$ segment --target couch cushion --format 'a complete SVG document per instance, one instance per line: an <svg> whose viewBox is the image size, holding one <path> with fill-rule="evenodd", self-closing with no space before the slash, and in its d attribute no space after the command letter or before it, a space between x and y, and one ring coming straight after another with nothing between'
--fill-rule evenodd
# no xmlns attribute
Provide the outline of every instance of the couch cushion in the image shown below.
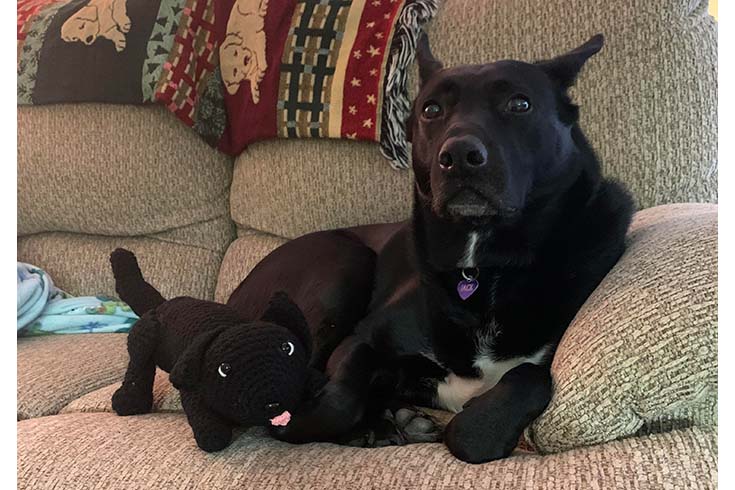
<svg viewBox="0 0 735 490"><path fill-rule="evenodd" d="M79 335L60 335L17 339L17 414L18 420L54 414L71 401L87 393L122 379L128 360L126 344L127 334L83 334Z"/></svg>
<svg viewBox="0 0 735 490"><path fill-rule="evenodd" d="M377 144L349 142L342 140L297 140L285 142L276 140L256 143L249 147L236 161L231 192L231 212L233 220L240 226L253 228L277 235L292 238L312 231L378 222L400 221L410 214L412 172L393 170L381 155Z"/></svg>
<svg viewBox="0 0 735 490"><path fill-rule="evenodd" d="M199 298L209 299L213 297L222 254L218 252L199 247L178 244L166 239L143 237L109 237L64 233L43 233L18 238L17 260L36 265L49 273L56 285L75 296L102 294L116 296L113 278L109 262L109 255L117 247L125 247L135 252L145 277L160 290L165 297L188 295Z"/></svg>
<svg viewBox="0 0 735 490"><path fill-rule="evenodd" d="M238 436L230 447L216 454L207 454L197 448L183 414L157 414L128 417L97 414L70 414L25 421L18 423L18 488L23 489L50 488L103 489L156 488L281 489L299 488L322 489L345 488L354 489L461 488L515 489L520 488L674 488L682 485L694 489L716 488L716 434L698 428L625 440L545 457L520 453L508 459L484 465L467 465L453 458L442 444L424 444L376 449L364 449L325 444L290 445L264 437L264 429L254 429Z"/></svg>
<svg viewBox="0 0 735 490"><path fill-rule="evenodd" d="M228 216L228 201L233 159L211 148L192 131L161 107L141 107L112 105L82 104L27 107L18 107L18 234L23 235L48 231L63 231L94 234L127 236L153 234L201 223L219 221ZM207 233L195 233L190 244L214 250L223 250L223 232ZM227 223L227 242L233 233ZM190 234L173 234L181 240Z"/></svg>
<svg viewBox="0 0 735 490"><path fill-rule="evenodd" d="M113 394L121 385L121 381L119 381L90 392L78 398L73 400L59 411L59 413L98 412L113 412L111 399ZM157 368L153 389L153 402L151 412L183 412L180 394L169 381L169 377L167 373Z"/></svg>
<svg viewBox="0 0 735 490"><path fill-rule="evenodd" d="M693 425L717 428L717 205L687 204L656 207L638 213L630 229L627 252L590 297L566 332L553 360L554 396L548 408L532 426L529 436L540 451L553 452L594 444L640 433Z"/></svg>
<svg viewBox="0 0 735 490"><path fill-rule="evenodd" d="M261 260L277 247L286 242L286 239L251 230L240 230L238 239L231 243L223 259L214 300L221 302L226 302L232 292Z"/></svg>

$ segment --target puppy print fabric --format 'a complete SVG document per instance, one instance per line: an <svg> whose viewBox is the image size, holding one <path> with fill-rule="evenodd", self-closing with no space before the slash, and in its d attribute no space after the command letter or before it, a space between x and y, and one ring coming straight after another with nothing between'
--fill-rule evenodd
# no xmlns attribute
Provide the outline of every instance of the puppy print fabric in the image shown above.
<svg viewBox="0 0 735 490"><path fill-rule="evenodd" d="M125 49L126 41L126 34L130 30L131 22L126 13L126 0L91 0L88 4L72 15L61 27L61 38L67 42L82 42L87 45L92 44L99 37L108 39L114 44L116 51L120 52Z"/></svg>
<svg viewBox="0 0 735 490"><path fill-rule="evenodd" d="M17 0L18 98L19 105L82 102L129 104L161 103L212 145L228 154L237 155L251 142L267 138L345 138L380 142L384 153L397 168L408 165L402 125L408 110L407 75L421 28L437 11L435 0Z"/></svg>

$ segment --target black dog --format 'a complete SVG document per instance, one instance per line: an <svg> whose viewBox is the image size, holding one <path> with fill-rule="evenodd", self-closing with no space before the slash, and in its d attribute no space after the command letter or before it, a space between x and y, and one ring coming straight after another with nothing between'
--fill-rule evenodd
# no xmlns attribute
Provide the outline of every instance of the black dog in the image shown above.
<svg viewBox="0 0 735 490"><path fill-rule="evenodd" d="M346 337L333 352L327 366L330 383L284 427L273 430L276 437L289 441L336 440L362 422L370 406L395 398L459 412L445 429L444 440L451 452L464 461L478 463L508 456L524 428L545 409L553 392L548 367L558 341L579 308L621 255L634 204L622 185L602 178L597 158L578 125L578 109L566 94L587 59L602 49L603 36L597 36L575 50L554 59L533 64L510 61L445 69L431 54L425 37L418 49L421 88L408 123L415 177L413 218L407 222L337 231L303 237L287 244L292 261L287 281L303 294L289 293L304 311L318 309L324 298L345 298L352 285L344 277L369 277L375 287L358 287L350 301L365 309L337 330ZM244 305L253 297L284 288L278 251L266 258L233 295L229 304ZM324 243L348 237L352 246L312 260ZM316 273L320 287L305 291L302 285L314 283ZM322 320L310 318L312 330Z"/></svg>

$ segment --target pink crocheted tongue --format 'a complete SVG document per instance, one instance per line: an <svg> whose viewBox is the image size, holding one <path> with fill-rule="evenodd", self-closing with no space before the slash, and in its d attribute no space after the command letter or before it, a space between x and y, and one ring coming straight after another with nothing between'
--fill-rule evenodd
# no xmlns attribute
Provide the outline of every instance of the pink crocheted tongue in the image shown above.
<svg viewBox="0 0 735 490"><path fill-rule="evenodd" d="M291 416L290 412L286 411L283 412L283 413L271 419L270 418L270 423L274 426L286 426L289 422L291 418Z"/></svg>

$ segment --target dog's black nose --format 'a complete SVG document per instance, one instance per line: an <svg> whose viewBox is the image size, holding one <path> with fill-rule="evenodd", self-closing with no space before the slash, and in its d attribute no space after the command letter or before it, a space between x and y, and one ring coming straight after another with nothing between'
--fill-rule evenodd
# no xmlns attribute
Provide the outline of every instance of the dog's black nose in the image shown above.
<svg viewBox="0 0 735 490"><path fill-rule="evenodd" d="M487 161L487 149L483 143L476 137L471 135L448 138L441 147L439 154L439 163L441 168L447 170L456 165L462 166L477 167L484 165Z"/></svg>
<svg viewBox="0 0 735 490"><path fill-rule="evenodd" d="M94 39L92 35L88 35L90 36L87 36L86 40L86 44L90 44Z"/></svg>

